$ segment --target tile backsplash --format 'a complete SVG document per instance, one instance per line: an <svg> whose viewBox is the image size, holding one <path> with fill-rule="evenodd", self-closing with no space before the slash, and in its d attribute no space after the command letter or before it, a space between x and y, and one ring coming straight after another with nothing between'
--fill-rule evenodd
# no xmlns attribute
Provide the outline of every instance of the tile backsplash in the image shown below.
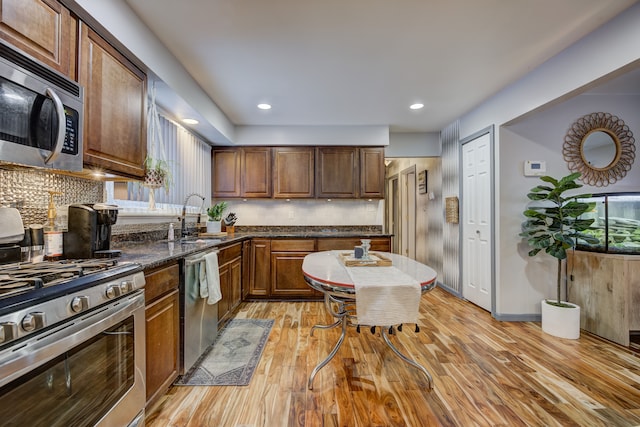
<svg viewBox="0 0 640 427"><path fill-rule="evenodd" d="M45 170L0 166L0 207L15 207L20 211L24 225L37 224L44 224L47 220L47 211L49 200L49 191L54 191L62 193L53 197L57 211L59 224L66 229L67 222L67 212L69 204L80 203L96 203L104 201L104 182L53 173Z"/></svg>

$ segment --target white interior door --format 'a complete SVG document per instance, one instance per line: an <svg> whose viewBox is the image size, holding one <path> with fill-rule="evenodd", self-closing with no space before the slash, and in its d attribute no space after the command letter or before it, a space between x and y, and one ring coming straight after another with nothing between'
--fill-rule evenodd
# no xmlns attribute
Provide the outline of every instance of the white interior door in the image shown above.
<svg viewBox="0 0 640 427"><path fill-rule="evenodd" d="M401 225L400 236L401 234L400 245L400 254L415 260L416 230L416 174L415 165L406 169L401 172L401 202L400 207Z"/></svg>
<svg viewBox="0 0 640 427"><path fill-rule="evenodd" d="M486 310L492 311L492 253L491 200L491 168L491 133L486 133L462 145L463 186L462 191L462 223L463 227L462 234L463 243L462 256L462 271L463 297Z"/></svg>

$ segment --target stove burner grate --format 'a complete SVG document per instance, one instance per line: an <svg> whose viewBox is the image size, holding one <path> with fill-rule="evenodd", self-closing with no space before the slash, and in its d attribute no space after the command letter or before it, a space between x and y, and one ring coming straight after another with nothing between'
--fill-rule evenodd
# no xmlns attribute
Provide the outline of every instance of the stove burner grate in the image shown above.
<svg viewBox="0 0 640 427"><path fill-rule="evenodd" d="M85 260L65 260L52 262L30 263L19 263L0 266L0 299L20 293L40 288L53 286L67 282L72 279L85 276L92 273L107 270L117 265L117 260L109 259L89 259Z"/></svg>

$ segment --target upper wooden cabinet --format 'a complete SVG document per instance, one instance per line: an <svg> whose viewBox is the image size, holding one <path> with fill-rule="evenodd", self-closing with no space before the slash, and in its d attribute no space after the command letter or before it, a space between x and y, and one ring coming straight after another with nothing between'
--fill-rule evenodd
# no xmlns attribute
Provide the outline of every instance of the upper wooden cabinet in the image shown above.
<svg viewBox="0 0 640 427"><path fill-rule="evenodd" d="M233 148L227 149L216 149L212 151L212 198L240 197L241 193L240 182L241 184L241 149Z"/></svg>
<svg viewBox="0 0 640 427"><path fill-rule="evenodd" d="M0 0L0 37L11 44L58 71L74 79L76 78L76 48L77 20L71 16L70 12L56 0Z"/></svg>
<svg viewBox="0 0 640 427"><path fill-rule="evenodd" d="M384 198L385 175L384 154L384 147L362 147L359 149L360 165L360 191L359 196L362 198Z"/></svg>
<svg viewBox="0 0 640 427"><path fill-rule="evenodd" d="M271 151L271 147L243 147L241 153L241 197L264 198L271 197L272 193L272 177L271 168L272 164Z"/></svg>
<svg viewBox="0 0 640 427"><path fill-rule="evenodd" d="M234 198L238 197L257 198L270 198L272 193L272 178L271 169L272 163L270 147L244 147L240 148L230 148L216 149L212 151L212 198Z"/></svg>
<svg viewBox="0 0 640 427"><path fill-rule="evenodd" d="M358 147L316 147L316 197L343 198L354 198L358 197L359 178Z"/></svg>
<svg viewBox="0 0 640 427"><path fill-rule="evenodd" d="M212 198L339 198L383 198L385 180L384 147L333 146L313 147L235 147L214 149L212 153Z"/></svg>
<svg viewBox="0 0 640 427"><path fill-rule="evenodd" d="M310 198L314 197L315 174L314 161L314 155L315 151L313 147L275 147L273 150L274 161L273 180L275 198Z"/></svg>
<svg viewBox="0 0 640 427"><path fill-rule="evenodd" d="M79 61L79 81L85 88L84 164L90 167L96 167L127 177L140 178L144 176L144 160L146 156L146 75L89 27L80 22L80 33L81 49Z"/></svg>

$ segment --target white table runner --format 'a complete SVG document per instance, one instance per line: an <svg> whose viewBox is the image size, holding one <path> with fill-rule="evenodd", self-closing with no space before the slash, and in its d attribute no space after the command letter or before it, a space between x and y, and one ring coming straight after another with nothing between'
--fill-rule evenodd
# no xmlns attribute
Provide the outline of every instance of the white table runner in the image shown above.
<svg viewBox="0 0 640 427"><path fill-rule="evenodd" d="M356 308L358 324L373 326L390 326L405 323L417 323L421 293L420 283L412 277L398 269L393 266L389 267L345 267L354 284L356 295Z"/></svg>

